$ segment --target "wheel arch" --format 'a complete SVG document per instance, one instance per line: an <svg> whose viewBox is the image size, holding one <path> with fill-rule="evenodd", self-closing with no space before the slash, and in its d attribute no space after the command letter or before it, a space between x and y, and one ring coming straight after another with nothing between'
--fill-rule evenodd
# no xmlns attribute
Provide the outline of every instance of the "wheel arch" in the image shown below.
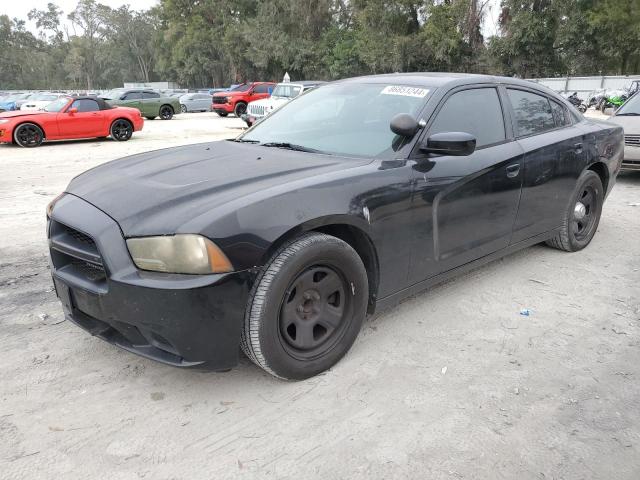
<svg viewBox="0 0 640 480"><path fill-rule="evenodd" d="M599 161L590 165L587 169L595 172L600 177L603 187L604 192L608 192L609 176L609 171L605 163Z"/></svg>
<svg viewBox="0 0 640 480"><path fill-rule="evenodd" d="M313 232L323 233L338 238L351 246L356 252L365 266L369 286L368 313L374 313L379 283L379 264L377 250L369 234L358 224L357 219L353 219L349 216L340 215L338 216L330 216L312 220L299 225L289 230L276 239L264 253L261 264L265 265L271 256L282 246L304 233Z"/></svg>
<svg viewBox="0 0 640 480"><path fill-rule="evenodd" d="M11 135L12 143L16 143L14 138L16 130L21 126L27 124L32 124L37 126L42 130L44 138L45 140L47 137L47 132L43 125L37 121L28 120L24 120L16 124L12 130Z"/></svg>

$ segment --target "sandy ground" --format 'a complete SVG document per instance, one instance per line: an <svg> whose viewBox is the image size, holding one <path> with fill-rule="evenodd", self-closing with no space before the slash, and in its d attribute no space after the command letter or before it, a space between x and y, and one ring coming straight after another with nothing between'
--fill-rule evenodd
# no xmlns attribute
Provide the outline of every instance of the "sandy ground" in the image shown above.
<svg viewBox="0 0 640 480"><path fill-rule="evenodd" d="M156 148L235 136L242 124L234 118L221 119L212 114L187 114L170 122L152 121L131 142L91 141L47 145L33 151L0 145L0 479L225 479L230 478L409 479L639 479L640 471L640 174L623 174L605 206L598 233L588 249L572 255L537 245L428 291L368 320L351 352L331 372L296 384L275 380L245 360L233 371L219 374L178 370L140 358L97 340L64 320L48 274L44 207L77 173L111 159ZM530 308L530 316L519 315L522 308Z"/></svg>

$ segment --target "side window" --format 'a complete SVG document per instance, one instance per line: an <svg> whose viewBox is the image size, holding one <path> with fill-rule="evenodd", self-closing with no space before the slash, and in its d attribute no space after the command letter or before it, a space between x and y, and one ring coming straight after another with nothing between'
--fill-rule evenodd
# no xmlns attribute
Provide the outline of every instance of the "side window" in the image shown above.
<svg viewBox="0 0 640 480"><path fill-rule="evenodd" d="M568 112L568 109L563 106L559 103L552 100L551 103L551 108L554 119L557 127L559 127L571 125L571 119Z"/></svg>
<svg viewBox="0 0 640 480"><path fill-rule="evenodd" d="M100 110L98 103L94 100L88 99L82 99L80 100L75 100L71 106L71 108L76 108L78 112L92 112Z"/></svg>
<svg viewBox="0 0 640 480"><path fill-rule="evenodd" d="M270 92L269 91L269 86L267 85L259 85L255 87L254 92L254 93L258 94L262 94Z"/></svg>
<svg viewBox="0 0 640 480"><path fill-rule="evenodd" d="M126 94L123 100L133 100L142 99L142 93L140 92L128 92L130 93Z"/></svg>
<svg viewBox="0 0 640 480"><path fill-rule="evenodd" d="M544 96L520 90L508 89L508 95L516 116L518 136L524 136L542 133L549 130L556 128L556 124L549 100Z"/></svg>
<svg viewBox="0 0 640 480"><path fill-rule="evenodd" d="M449 132L465 132L475 136L478 148L504 141L506 137L503 114L498 94L496 88L478 88L458 92L450 96L438 114L429 132L431 134Z"/></svg>
<svg viewBox="0 0 640 480"><path fill-rule="evenodd" d="M155 92L143 92L143 99L155 99L160 98L160 94L159 94Z"/></svg>

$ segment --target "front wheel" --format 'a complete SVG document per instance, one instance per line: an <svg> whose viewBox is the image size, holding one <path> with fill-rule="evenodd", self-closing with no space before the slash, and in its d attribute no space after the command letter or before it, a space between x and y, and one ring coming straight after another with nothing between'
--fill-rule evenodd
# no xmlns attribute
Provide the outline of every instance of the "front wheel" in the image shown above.
<svg viewBox="0 0 640 480"><path fill-rule="evenodd" d="M168 105L163 105L160 109L159 113L162 120L171 120L174 114L174 111L172 107Z"/></svg>
<svg viewBox="0 0 640 480"><path fill-rule="evenodd" d="M110 134L113 140L118 141L128 141L132 137L133 129L133 125L127 120L123 119L119 119L114 121L110 129Z"/></svg>
<svg viewBox="0 0 640 480"><path fill-rule="evenodd" d="M31 148L39 146L44 142L44 133L39 126L31 123L25 123L17 127L14 132L14 142L18 145L25 148Z"/></svg>
<svg viewBox="0 0 640 480"><path fill-rule="evenodd" d="M223 118L228 116L228 114L229 113L225 112L218 111L217 113L220 117L224 117Z"/></svg>
<svg viewBox="0 0 640 480"><path fill-rule="evenodd" d="M553 238L546 242L549 246L570 252L578 251L586 247L592 239L598 227L604 199L604 191L601 179L594 171L586 170L581 175L578 180L576 189L572 196L567 210L564 214L563 222L559 233Z"/></svg>
<svg viewBox="0 0 640 480"><path fill-rule="evenodd" d="M242 349L251 360L270 374L285 379L300 380L319 374L336 364L347 352L357 337L366 314L368 295L368 283L366 271L360 257L350 245L335 237L319 233L309 233L295 239L278 250L266 265L254 284L247 309L241 341Z"/></svg>
<svg viewBox="0 0 640 480"><path fill-rule="evenodd" d="M237 118L241 118L241 116L245 113L246 113L247 108L247 104L243 102L239 102L235 105L234 110L234 114Z"/></svg>

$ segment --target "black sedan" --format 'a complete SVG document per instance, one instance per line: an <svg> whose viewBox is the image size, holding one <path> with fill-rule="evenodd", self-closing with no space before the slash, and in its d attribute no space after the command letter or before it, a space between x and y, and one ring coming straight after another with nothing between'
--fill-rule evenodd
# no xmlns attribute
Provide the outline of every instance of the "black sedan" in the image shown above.
<svg viewBox="0 0 640 480"><path fill-rule="evenodd" d="M172 365L226 370L237 364L240 347L251 360L271 374L286 379L305 379L331 367L347 352L357 336L365 316L454 275L541 241L571 253L585 248L595 235L605 198L614 185L623 157L623 131L616 125L586 119L559 95L534 84L509 78L447 74L397 74L350 79L326 85L297 98L236 139L155 151L111 162L78 176L48 208L48 232L53 278L67 318L93 334L124 349Z"/></svg>

